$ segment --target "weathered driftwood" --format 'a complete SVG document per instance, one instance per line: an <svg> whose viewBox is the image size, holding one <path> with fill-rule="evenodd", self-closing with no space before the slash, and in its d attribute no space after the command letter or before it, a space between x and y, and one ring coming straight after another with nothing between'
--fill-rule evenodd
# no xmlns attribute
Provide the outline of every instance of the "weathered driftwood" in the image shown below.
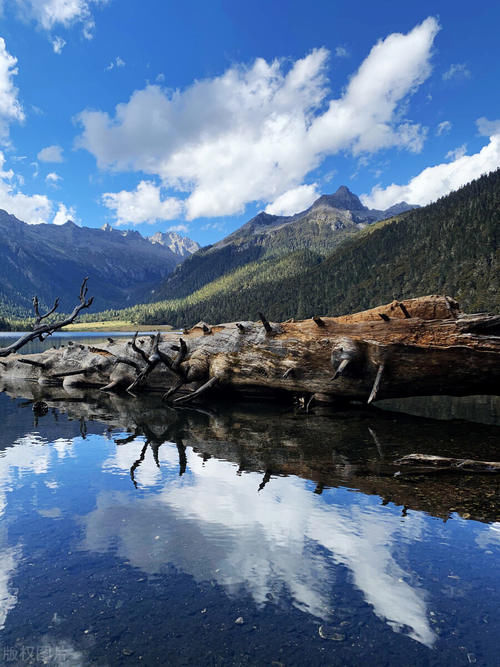
<svg viewBox="0 0 500 667"><path fill-rule="evenodd" d="M150 389L164 391L166 399L179 403L200 399L214 389L258 395L292 395L308 406L314 401L327 402L338 398L371 402L376 399L417 395L444 394L500 393L500 317L486 314L461 315L455 301L447 297L425 297L391 304L353 315L335 318L325 317L296 322L271 323L260 313L261 322L240 322L211 326L201 323L182 334L162 334L120 343L116 340L100 348L77 345L32 356L32 364L14 354L8 357L0 371L2 376L30 378L42 383L66 383L98 386L109 391Z"/></svg>
<svg viewBox="0 0 500 667"><path fill-rule="evenodd" d="M74 322L78 315L82 310L90 307L93 302L93 297L86 298L88 291L87 285L88 277L85 277L80 288L79 298L79 302L68 316L59 321L42 324L42 322L56 311L59 305L59 298L56 299L52 308L43 314L40 314L38 296L33 296L33 306L35 314L35 319L33 331L24 334L17 340L10 345L0 349L0 357L6 357L20 349L29 342L37 339L43 341L54 332ZM38 364L43 368L43 362L38 362L34 360L24 359L18 360L23 363L35 366Z"/></svg>

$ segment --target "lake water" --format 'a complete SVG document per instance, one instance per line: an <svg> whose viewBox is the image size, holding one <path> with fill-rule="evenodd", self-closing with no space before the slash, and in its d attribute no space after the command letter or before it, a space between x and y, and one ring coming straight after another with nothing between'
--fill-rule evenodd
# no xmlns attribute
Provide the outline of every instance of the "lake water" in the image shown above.
<svg viewBox="0 0 500 667"><path fill-rule="evenodd" d="M56 332L50 336L44 341L34 340L24 346L19 352L23 354L27 354L38 353L53 347L59 347L73 341L81 344L94 345L107 341L107 337L117 338L121 337L132 338L134 332L122 332L92 331L90 332ZM8 346L14 342L26 332L0 332L0 347ZM148 333L157 333L154 331L149 332L141 332L141 335L148 335Z"/></svg>
<svg viewBox="0 0 500 667"><path fill-rule="evenodd" d="M95 391L50 389L26 383L0 394L0 527L0 660L1 664L122 665L499 665L500 529L498 476L457 473L411 474L393 463L402 455L415 452L498 460L499 427L474 422L433 420L373 408L330 413L318 409L309 415L284 407L211 405L201 409L170 409L154 396L142 398L107 396ZM37 416L32 410L33 400L45 400L47 413Z"/></svg>

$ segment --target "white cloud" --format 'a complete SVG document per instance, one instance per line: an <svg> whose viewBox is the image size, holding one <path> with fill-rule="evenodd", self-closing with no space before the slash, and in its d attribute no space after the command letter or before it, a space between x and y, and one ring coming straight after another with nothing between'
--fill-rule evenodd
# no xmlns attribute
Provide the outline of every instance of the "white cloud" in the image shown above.
<svg viewBox="0 0 500 667"><path fill-rule="evenodd" d="M149 181L141 181L135 191L123 191L115 193L103 193L103 202L105 206L114 211L117 219L117 224L128 224L153 223L159 220L167 220L175 218L181 214L183 205L181 200L171 197L162 198L161 188Z"/></svg>
<svg viewBox="0 0 500 667"><path fill-rule="evenodd" d="M374 152L382 148L403 147L416 152L421 150L426 133L421 126L400 118L398 104L405 101L429 75L431 71L430 60L433 41L439 29L437 21L431 16L406 35L395 33L377 43L350 82L342 98L330 101L328 110L313 122L310 132L310 139L318 152L334 153L348 149L355 155L365 152Z"/></svg>
<svg viewBox="0 0 500 667"><path fill-rule="evenodd" d="M491 137L493 135L500 134L500 119L491 121L484 117L480 117L476 122L478 130L480 135L485 136Z"/></svg>
<svg viewBox="0 0 500 667"><path fill-rule="evenodd" d="M15 184L15 175L12 169L4 171L5 158L2 152L0 152L0 208L24 221L35 224L46 222L52 210L52 204L46 196L37 194L33 195L26 195L18 191Z"/></svg>
<svg viewBox="0 0 500 667"><path fill-rule="evenodd" d="M346 48L341 46L337 46L335 50L335 56L339 58L344 58L349 57L350 54Z"/></svg>
<svg viewBox="0 0 500 667"><path fill-rule="evenodd" d="M188 226L184 224L177 224L179 225L175 225L168 227L167 231L170 232L187 233L188 231Z"/></svg>
<svg viewBox="0 0 500 667"><path fill-rule="evenodd" d="M57 26L61 26L67 28L77 24L81 24L83 36L87 39L92 39L95 26L95 22L92 13L92 6L97 5L104 4L107 0L12 0L17 6L22 17L31 19L40 27L45 30L50 31Z"/></svg>
<svg viewBox="0 0 500 667"><path fill-rule="evenodd" d="M54 204L46 195L40 194L27 195L19 191L18 187L23 181L14 173L12 169L4 170L5 158L0 150L0 208L15 216L19 219L29 224L38 224L50 222L53 212ZM75 212L73 208L67 209L63 204L59 204L59 208L54 219L54 223L59 224L62 217L66 214L65 223L69 216L75 219ZM57 179L50 178L49 181L56 183L59 178L57 174L53 174Z"/></svg>
<svg viewBox="0 0 500 667"><path fill-rule="evenodd" d="M466 64L464 63L457 63L451 65L447 71L443 73L442 78L445 81L453 79L467 79L471 77L471 73Z"/></svg>
<svg viewBox="0 0 500 667"><path fill-rule="evenodd" d="M100 168L139 171L159 177L164 186L189 193L186 203L186 217L231 215L243 211L246 204L253 201L275 202L281 195L300 186L308 172L317 166L326 155L347 151L357 155L395 146L414 151L421 149L427 130L403 117L407 99L429 75L432 44L439 27L435 18L428 18L406 35L394 33L376 44L351 80L341 98L327 100L326 63L329 55L327 49L318 49L294 63L287 72L280 61L267 62L259 57L250 67L233 66L220 76L196 82L183 91L165 91L155 84L134 92L129 101L118 105L113 118L103 111L84 111L77 117L84 129L76 144L94 154Z"/></svg>
<svg viewBox="0 0 500 667"><path fill-rule="evenodd" d="M75 209L72 207L67 208L64 204L60 203L57 211L54 217L52 222L56 225L60 225L64 224L69 220L77 223L76 213Z"/></svg>
<svg viewBox="0 0 500 667"><path fill-rule="evenodd" d="M465 143L460 146L447 152L446 156L446 159L451 160L457 160L465 155L467 151L467 146Z"/></svg>
<svg viewBox="0 0 500 667"><path fill-rule="evenodd" d="M292 215L306 209L320 196L317 189L317 183L310 185L302 185L288 191L279 196L275 201L268 205L265 209L266 213L277 215Z"/></svg>
<svg viewBox="0 0 500 667"><path fill-rule="evenodd" d="M37 155L37 159L43 162L47 162L60 163L64 161L63 154L63 150L61 146L57 145L51 145L40 150Z"/></svg>
<svg viewBox="0 0 500 667"><path fill-rule="evenodd" d="M490 137L490 142L477 153L472 155L458 155L454 161L426 168L406 185L399 185L393 184L384 189L379 186L374 187L369 195L361 196L362 203L372 208L385 209L403 200L413 204L425 205L479 177L483 174L497 169L500 165L500 132Z"/></svg>
<svg viewBox="0 0 500 667"><path fill-rule="evenodd" d="M107 72L115 68L120 68L125 66L126 64L124 60L119 56L118 56L105 68Z"/></svg>
<svg viewBox="0 0 500 667"><path fill-rule="evenodd" d="M52 44L54 52L57 54L61 54L63 49L66 44L66 41L62 38L58 36L52 40Z"/></svg>
<svg viewBox="0 0 500 667"><path fill-rule="evenodd" d="M446 120L438 124L436 131L436 135L439 136L446 134L450 131L452 127L452 123L450 121Z"/></svg>
<svg viewBox="0 0 500 667"><path fill-rule="evenodd" d="M62 177L55 172L51 172L49 173L48 173L45 179L47 185L54 187L58 187L58 184L62 179L63 181Z"/></svg>
<svg viewBox="0 0 500 667"><path fill-rule="evenodd" d="M13 78L18 72L16 65L18 60L8 53L4 39L0 37L0 141L6 141L8 137L9 125L13 121L21 122L26 118L22 107L18 99L18 91L13 82Z"/></svg>

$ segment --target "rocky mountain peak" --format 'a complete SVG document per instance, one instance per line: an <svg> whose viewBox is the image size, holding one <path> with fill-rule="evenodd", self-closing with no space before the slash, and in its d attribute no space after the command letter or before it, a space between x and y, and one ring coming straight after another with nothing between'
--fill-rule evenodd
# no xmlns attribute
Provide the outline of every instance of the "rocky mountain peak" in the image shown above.
<svg viewBox="0 0 500 667"><path fill-rule="evenodd" d="M313 207L326 206L339 209L355 211L365 211L366 207L361 202L357 195L353 194L345 185L341 185L334 194L328 195L322 195L319 199L314 202Z"/></svg>
<svg viewBox="0 0 500 667"><path fill-rule="evenodd" d="M200 245L191 239L182 236L176 232L157 232L147 239L153 244L158 244L167 247L177 255L184 257L188 256L200 249Z"/></svg>

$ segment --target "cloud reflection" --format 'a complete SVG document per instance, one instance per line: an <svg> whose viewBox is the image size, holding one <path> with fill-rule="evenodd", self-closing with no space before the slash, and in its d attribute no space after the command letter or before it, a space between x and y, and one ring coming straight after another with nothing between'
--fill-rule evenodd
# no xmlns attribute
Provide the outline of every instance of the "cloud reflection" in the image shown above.
<svg viewBox="0 0 500 667"><path fill-rule="evenodd" d="M354 583L377 616L386 621L394 631L403 632L430 648L436 639L428 621L425 591L412 584L407 572L396 562L395 553L399 544L419 539L423 524L413 517L410 531L389 508L374 507L369 497L354 493L347 503L326 504L324 499L312 493L304 480L294 477L273 479L263 493L256 493L260 478L257 474L236 475L234 465L223 461L210 461L204 465L202 459L188 451L189 480L183 481L168 475L168 483L159 491L152 492L147 496L132 501L128 493L105 492L99 493L96 509L84 518L85 536L83 548L95 551L106 551L112 547L133 565L148 573L158 572L169 562L198 580L216 580L232 596L243 590L251 594L258 606L264 604L270 592L274 599L290 595L294 606L324 621L330 618L337 565L343 565L351 571ZM163 446L160 450L160 464L168 469L179 465L174 447ZM141 463L143 481L156 486L155 464L151 455ZM132 460L118 450L116 457L107 460L105 467L116 469Z"/></svg>
<svg viewBox="0 0 500 667"><path fill-rule="evenodd" d="M0 630L3 630L7 616L10 610L14 608L17 603L17 594L9 589L9 583L15 572L20 555L20 550L17 546L0 549Z"/></svg>

